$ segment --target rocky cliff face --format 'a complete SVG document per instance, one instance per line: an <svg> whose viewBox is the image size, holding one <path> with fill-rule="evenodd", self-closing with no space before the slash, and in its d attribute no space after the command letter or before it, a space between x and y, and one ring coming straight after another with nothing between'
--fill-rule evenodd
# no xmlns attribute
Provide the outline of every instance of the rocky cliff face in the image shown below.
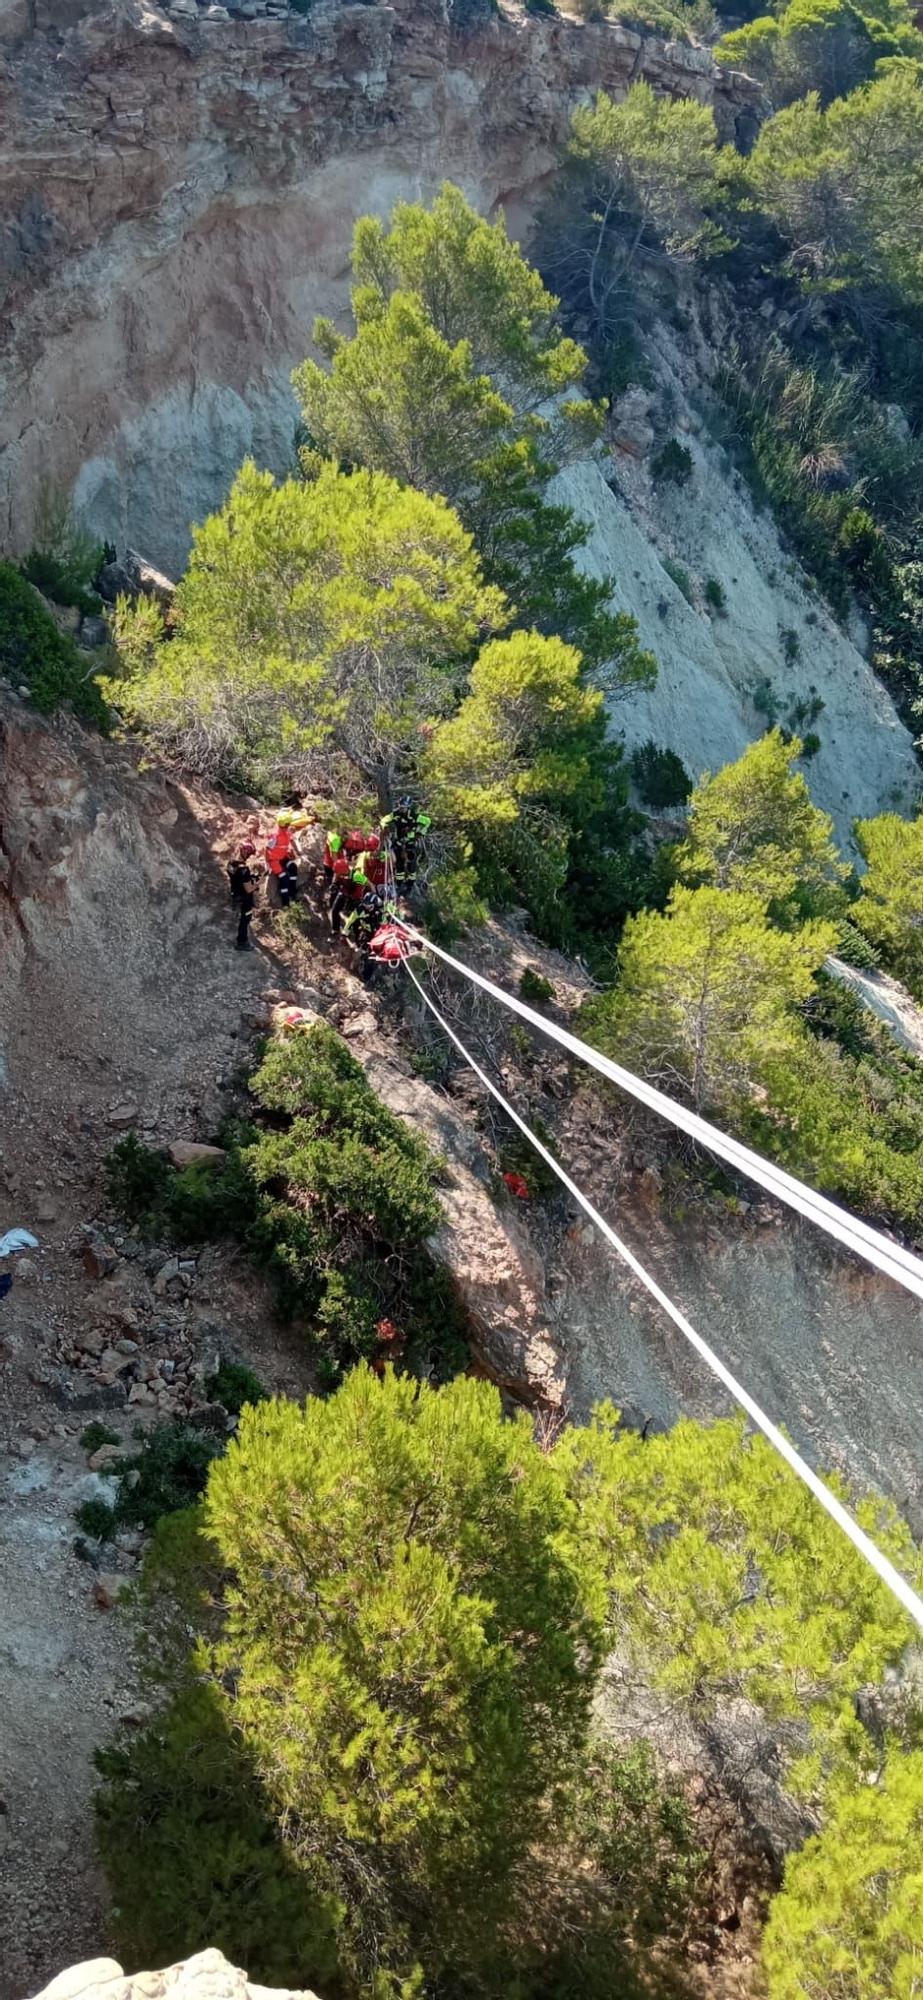
<svg viewBox="0 0 923 2000"><path fill-rule="evenodd" d="M447 0L398 0L398 5L316 3L304 18L277 0L234 0L227 6L177 0L0 0L0 468L0 547L28 546L43 484L73 485L90 523L175 569L186 554L189 524L217 502L245 452L278 469L289 462L295 413L288 374L307 349L313 315L343 305L351 225L358 214L429 194L451 177L486 211L502 200L515 226L549 171L574 105L600 85L618 96L637 78L713 105L726 135L753 102L754 86L717 69L707 51L638 36L618 25L500 16L460 42L449 25Z"/></svg>

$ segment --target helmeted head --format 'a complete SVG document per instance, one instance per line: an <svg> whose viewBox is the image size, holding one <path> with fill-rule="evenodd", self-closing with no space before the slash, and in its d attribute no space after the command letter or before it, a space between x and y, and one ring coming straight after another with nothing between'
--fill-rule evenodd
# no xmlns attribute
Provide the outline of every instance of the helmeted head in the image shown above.
<svg viewBox="0 0 923 2000"><path fill-rule="evenodd" d="M366 851L373 855L379 853L381 846L381 836L377 833L373 832L368 835L366 846Z"/></svg>
<svg viewBox="0 0 923 2000"><path fill-rule="evenodd" d="M254 844L248 840L242 843L239 848L239 859L243 861L247 860L255 854L255 849Z"/></svg>
<svg viewBox="0 0 923 2000"><path fill-rule="evenodd" d="M277 824L281 827L290 827L294 816L292 810L287 808L282 808L277 815Z"/></svg>
<svg viewBox="0 0 923 2000"><path fill-rule="evenodd" d="M414 811L416 802L414 798L408 794L401 797L398 801L398 810L407 812Z"/></svg>

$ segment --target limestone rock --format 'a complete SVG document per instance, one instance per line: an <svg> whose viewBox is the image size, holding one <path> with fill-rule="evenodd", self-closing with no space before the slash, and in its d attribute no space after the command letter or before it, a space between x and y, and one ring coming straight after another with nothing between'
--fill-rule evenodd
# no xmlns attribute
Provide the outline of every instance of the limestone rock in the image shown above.
<svg viewBox="0 0 923 2000"><path fill-rule="evenodd" d="M134 1101L126 1099L111 1106L107 1116L107 1122L114 1130L128 1130L137 1124L140 1116L139 1108Z"/></svg>
<svg viewBox="0 0 923 2000"><path fill-rule="evenodd" d="M181 1140L173 1140L167 1149L173 1165L179 1170L191 1165L200 1164L223 1164L228 1156L224 1148L200 1142Z"/></svg>
<svg viewBox="0 0 923 2000"><path fill-rule="evenodd" d="M246 1972L231 1965L219 1950L209 1949L164 1970L125 1975L116 1960L101 1958L72 1966L45 1987L35 2000L316 2000L316 1996L305 1990L273 1989L250 1983ZM135 1710L128 1719L138 1719Z"/></svg>

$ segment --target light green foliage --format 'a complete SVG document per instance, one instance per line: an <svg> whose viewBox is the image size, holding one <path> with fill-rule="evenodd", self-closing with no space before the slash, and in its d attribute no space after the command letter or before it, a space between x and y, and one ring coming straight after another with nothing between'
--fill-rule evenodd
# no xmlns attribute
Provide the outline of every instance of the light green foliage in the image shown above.
<svg viewBox="0 0 923 2000"><path fill-rule="evenodd" d="M893 1751L877 1784L857 1789L844 1788L834 1795L823 1831L787 1861L783 1890L772 1902L762 1948L770 2000L916 2000L923 1978L923 1751L907 1755Z"/></svg>
<svg viewBox="0 0 923 2000"><path fill-rule="evenodd" d="M599 1594L592 1557L572 1548L574 1512L555 1466L536 1448L526 1416L504 1423L496 1390L462 1379L438 1392L387 1373L382 1383L361 1367L327 1403L266 1404L244 1412L238 1438L211 1476L206 1523L234 1577L217 1667L235 1677L231 1712L286 1829L287 1850L307 1871L324 1859L351 1898L362 1892L363 1951L374 1955L398 1937L410 1911L428 1963L464 1970L481 1933L509 1902L515 1870L541 1826L541 1796L568 1769L583 1740L600 1645Z"/></svg>
<svg viewBox="0 0 923 2000"><path fill-rule="evenodd" d="M629 919L621 938L618 986L586 1004L580 1018L594 1044L690 1099L699 1111L707 1104L740 1114L770 1061L779 1062L797 1049L804 1032L796 1011L812 990L815 974L837 939L834 926L820 922L807 923L791 936L770 925L760 895L705 887L694 890L675 888L664 914L648 911Z"/></svg>
<svg viewBox="0 0 923 2000"><path fill-rule="evenodd" d="M923 210L920 200L919 162L923 140L923 88L917 66L911 62L891 65L885 74L823 110L816 91L779 113L763 127L749 162L749 176L758 200L787 238L797 259L808 257L812 285L837 290L881 285L917 304L923 302Z"/></svg>
<svg viewBox="0 0 923 2000"><path fill-rule="evenodd" d="M652 679L654 662L639 646L634 620L611 609L609 587L579 571L572 560L587 532L569 508L549 505L543 493L560 453L595 434L601 414L573 392L580 386L586 357L556 324L556 302L507 236L502 222L487 224L457 191L447 185L431 209L399 204L388 229L371 217L358 222L354 240L353 337L346 337L322 320L314 331L326 365L307 360L294 376L307 432L320 450L345 462L376 467L452 502L473 535L488 579L509 595L519 621L578 645L589 668L605 668L614 685ZM553 418L542 405L561 396Z"/></svg>
<svg viewBox="0 0 923 2000"><path fill-rule="evenodd" d="M767 86L773 105L778 109L815 89L824 106L872 78L877 61L903 54L923 54L923 39L912 25L909 10L894 7L895 23L873 18L849 0L792 0L779 16L766 15L726 35L715 49L717 59L756 76Z"/></svg>
<svg viewBox="0 0 923 2000"><path fill-rule="evenodd" d="M630 282L639 259L652 250L665 250L671 258L684 259L717 237L707 222L706 209L715 188L718 149L713 113L694 101L658 96L647 83L637 83L619 104L600 92L594 104L575 111L560 194L546 220L547 262L554 280L575 306L589 311L598 334L608 340L621 321L637 311Z"/></svg>
<svg viewBox="0 0 923 2000"><path fill-rule="evenodd" d="M905 979L918 996L923 996L923 816L909 821L892 812L856 823L856 838L867 864L859 900L850 912L855 921L878 948L892 969Z"/></svg>
<svg viewBox="0 0 923 2000"><path fill-rule="evenodd" d="M836 853L831 817L813 806L804 776L793 768L802 752L798 738L786 741L777 727L751 745L738 759L714 775L706 774L692 792L689 807L689 834L679 854L679 869L686 879L701 881L768 900L783 902L800 886L817 898L837 885L847 872Z"/></svg>
<svg viewBox="0 0 923 2000"><path fill-rule="evenodd" d="M557 319L557 302L508 236L502 217L492 224L476 213L456 186L445 184L430 209L407 203L396 204L387 229L377 218L364 217L355 225L353 265L357 286L366 288L370 308L399 291L418 295L429 323L449 344L467 341L474 371L496 378L520 415L531 412L548 399L581 386L586 357L576 343L563 336Z"/></svg>
<svg viewBox="0 0 923 2000"><path fill-rule="evenodd" d="M808 1739L791 1735L792 1781L813 1794L828 1770L866 1768L875 1752L853 1711L854 1691L900 1660L914 1629L889 1592L764 1439L745 1436L743 1418L704 1427L684 1419L667 1434L643 1439L618 1429L615 1411L603 1405L588 1428L568 1430L554 1453L580 1506L583 1533L592 1534L607 1563L614 1633L629 1644L640 1669L705 1715L724 1697L746 1696L771 1718L808 1722ZM862 1525L911 1579L920 1580L923 1564L908 1530L889 1501L875 1498L852 1503ZM843 1482L830 1480L833 1491L846 1498Z"/></svg>
<svg viewBox="0 0 923 2000"><path fill-rule="evenodd" d="M345 474L326 464L310 484L291 480L280 484L248 462L238 476L226 506L196 530L189 567L176 595L176 637L156 646L146 634L123 659L130 677L112 688L122 711L168 745L180 748L187 762L207 771L269 773L285 754L316 748L342 758L372 784L383 784L398 752L415 745L421 721L452 706L461 663L482 632L505 622L500 593L484 585L471 540L446 504L402 487L380 473Z"/></svg>
<svg viewBox="0 0 923 2000"><path fill-rule="evenodd" d="M526 801L544 798L558 803L589 783L586 727L602 710L602 695L582 685L580 655L560 641L533 633L518 632L483 648L471 671L468 692L455 715L437 727L427 758L428 777L451 816L483 826L516 820Z"/></svg>

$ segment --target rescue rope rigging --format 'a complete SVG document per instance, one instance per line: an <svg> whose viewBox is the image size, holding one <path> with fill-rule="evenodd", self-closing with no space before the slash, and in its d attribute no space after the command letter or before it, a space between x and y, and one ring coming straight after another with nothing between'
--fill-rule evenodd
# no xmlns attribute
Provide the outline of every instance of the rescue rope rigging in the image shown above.
<svg viewBox="0 0 923 2000"><path fill-rule="evenodd" d="M879 1548L688 1320L478 1063L426 991L410 962L410 952L429 951L579 1056L621 1084L683 1129L690 1130L683 1107L648 1086L571 1036L416 932L410 925L401 924L409 948L403 964L421 999L472 1071L667 1316L916 1623L923 1632L923 1599ZM896 1260L893 1268L873 1251L879 1243L887 1250L900 1248L817 1195L817 1213L771 1183L767 1163L690 1113L696 1136L722 1157L729 1159L731 1147L742 1156L741 1169L784 1200L914 1292L923 1297L923 1263L904 1251L905 1265ZM780 1175L798 1194L814 1195L792 1176ZM855 1224L855 1239L843 1225Z"/></svg>

